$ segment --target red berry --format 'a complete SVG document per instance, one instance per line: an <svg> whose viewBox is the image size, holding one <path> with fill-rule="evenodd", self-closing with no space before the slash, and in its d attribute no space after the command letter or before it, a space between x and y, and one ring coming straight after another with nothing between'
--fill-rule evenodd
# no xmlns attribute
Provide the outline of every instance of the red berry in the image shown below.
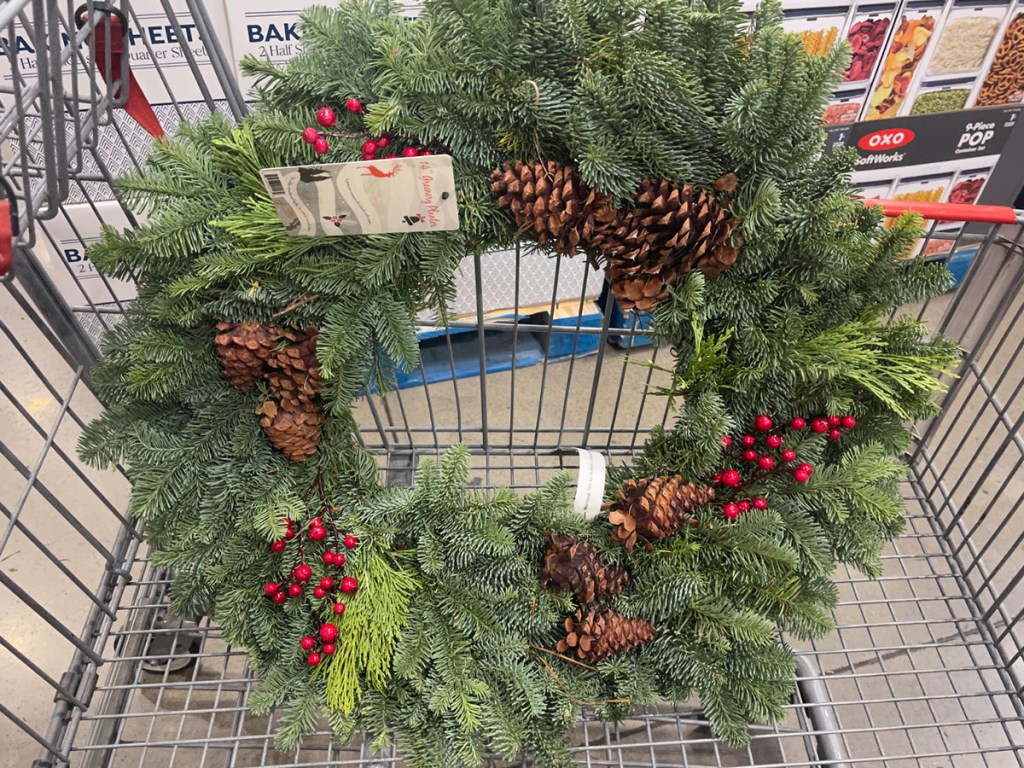
<svg viewBox="0 0 1024 768"><path fill-rule="evenodd" d="M326 128L332 127L336 122L336 116L333 110L328 107L321 107L316 114L316 118L319 125Z"/></svg>
<svg viewBox="0 0 1024 768"><path fill-rule="evenodd" d="M806 425L806 420L800 417L796 417L791 420L790 425L792 429L799 431L804 429Z"/></svg>
<svg viewBox="0 0 1024 768"><path fill-rule="evenodd" d="M297 583L292 583L288 589L288 596L295 598L301 596L302 592L302 588L301 584Z"/></svg>
<svg viewBox="0 0 1024 768"><path fill-rule="evenodd" d="M319 631L320 639L324 642L330 642L336 639L338 635L338 627L331 623L326 623L321 626Z"/></svg>
<svg viewBox="0 0 1024 768"><path fill-rule="evenodd" d="M751 447L756 443L755 438L751 435L746 435L742 438L741 442L744 447Z"/></svg>
<svg viewBox="0 0 1024 768"><path fill-rule="evenodd" d="M318 516L311 521L311 526L322 526L323 524L323 518Z"/></svg>
<svg viewBox="0 0 1024 768"><path fill-rule="evenodd" d="M808 473L797 470L794 474L794 478L797 483L806 483L810 476Z"/></svg>
<svg viewBox="0 0 1024 768"><path fill-rule="evenodd" d="M296 567L294 574L297 581L304 582L308 581L312 576L312 570L309 565L303 563Z"/></svg>
<svg viewBox="0 0 1024 768"><path fill-rule="evenodd" d="M737 504L733 503L727 503L722 507L723 515L730 520L736 520L739 515L739 508Z"/></svg>
<svg viewBox="0 0 1024 768"><path fill-rule="evenodd" d="M352 577L344 577L341 582L341 591L346 594L352 594L358 589L358 581Z"/></svg>
<svg viewBox="0 0 1024 768"><path fill-rule="evenodd" d="M303 650L310 651L315 647L316 643L312 636L304 636L300 641L300 645Z"/></svg>
<svg viewBox="0 0 1024 768"><path fill-rule="evenodd" d="M747 449L749 450L744 451L742 455L743 460L749 462L753 462L757 460L758 455L756 451L752 449Z"/></svg>
<svg viewBox="0 0 1024 768"><path fill-rule="evenodd" d="M828 434L828 438L833 441L838 441L842 435L841 431L837 428L830 430Z"/></svg>
<svg viewBox="0 0 1024 768"><path fill-rule="evenodd" d="M396 159L398 156L394 154L388 154L383 158L388 160L392 159Z"/></svg>
<svg viewBox="0 0 1024 768"><path fill-rule="evenodd" d="M363 153L361 159L365 162L374 161L377 157L373 154L369 154Z"/></svg>
<svg viewBox="0 0 1024 768"><path fill-rule="evenodd" d="M823 418L816 418L812 423L811 427L813 432L818 433L823 433L827 431L829 427L827 419Z"/></svg>
<svg viewBox="0 0 1024 768"><path fill-rule="evenodd" d="M433 153L428 149L422 149L418 151L419 156L431 156Z"/></svg>
<svg viewBox="0 0 1024 768"><path fill-rule="evenodd" d="M758 464L759 468L766 471L772 469L774 465L774 461L772 457L768 455L762 455L758 460Z"/></svg>
<svg viewBox="0 0 1024 768"><path fill-rule="evenodd" d="M751 502L744 500L738 503L739 510L742 512L748 512L751 508Z"/></svg>
<svg viewBox="0 0 1024 768"><path fill-rule="evenodd" d="M830 427L836 427L840 426L841 422L841 418L836 415L829 415L826 420Z"/></svg>
<svg viewBox="0 0 1024 768"><path fill-rule="evenodd" d="M349 98L346 103L346 109L351 113L358 113L362 111L362 105L359 99L355 98Z"/></svg>
<svg viewBox="0 0 1024 768"><path fill-rule="evenodd" d="M367 154L375 156L378 150L379 146L377 142L372 139L368 139L363 143L362 147L362 151L364 155L368 155Z"/></svg>
<svg viewBox="0 0 1024 768"><path fill-rule="evenodd" d="M317 138L313 145L313 147L316 153L322 155L327 153L329 149L329 145L326 139L322 138Z"/></svg>
<svg viewBox="0 0 1024 768"><path fill-rule="evenodd" d="M276 540L270 544L270 548L272 552L279 554L285 551L286 546L286 542L283 540Z"/></svg>
<svg viewBox="0 0 1024 768"><path fill-rule="evenodd" d="M323 577L320 582L320 586L324 589L327 590L331 589L334 583L334 579L330 577Z"/></svg>
<svg viewBox="0 0 1024 768"><path fill-rule="evenodd" d="M761 497L758 497L753 500L752 504L754 508L759 510L763 510L767 508L767 502L765 498Z"/></svg>
<svg viewBox="0 0 1024 768"><path fill-rule="evenodd" d="M809 476L813 471L813 466L807 462L801 464L797 467L797 471L806 472Z"/></svg>
<svg viewBox="0 0 1024 768"><path fill-rule="evenodd" d="M738 486L741 480L740 473L735 470L730 469L723 472L722 475L722 483L727 486L732 487Z"/></svg>
<svg viewBox="0 0 1024 768"><path fill-rule="evenodd" d="M325 527L318 525L313 525L309 531L309 537L315 541L323 541L327 536L327 530Z"/></svg>
<svg viewBox="0 0 1024 768"><path fill-rule="evenodd" d="M783 462L788 463L794 461L796 458L796 452L792 450L786 450L781 453L781 458Z"/></svg>
<svg viewBox="0 0 1024 768"><path fill-rule="evenodd" d="M344 614L345 610L345 604L342 602L337 602L333 605L332 609L334 614L339 615Z"/></svg>
<svg viewBox="0 0 1024 768"><path fill-rule="evenodd" d="M856 419L851 415L847 415L842 417L841 424L842 428L847 429L853 429L856 425Z"/></svg>
<svg viewBox="0 0 1024 768"><path fill-rule="evenodd" d="M279 584L273 582L269 582L264 585L264 593L269 596L274 595L279 589Z"/></svg>
<svg viewBox="0 0 1024 768"><path fill-rule="evenodd" d="M413 147L407 147L402 151L401 156L407 158L412 157L416 157L418 154L418 150Z"/></svg>
<svg viewBox="0 0 1024 768"><path fill-rule="evenodd" d="M274 603L279 605L284 603L287 599L287 595L282 591L278 591L273 595L272 599Z"/></svg>
<svg viewBox="0 0 1024 768"><path fill-rule="evenodd" d="M314 597L318 599L322 599L326 596L327 592L325 589L319 586L316 586L313 591Z"/></svg>
<svg viewBox="0 0 1024 768"><path fill-rule="evenodd" d="M340 567L344 566L346 561L346 557L344 553L338 552L334 552L334 564L336 567Z"/></svg>
<svg viewBox="0 0 1024 768"><path fill-rule="evenodd" d="M383 149L389 146L389 140L387 136L382 135L376 139L376 143L378 148Z"/></svg>
<svg viewBox="0 0 1024 768"><path fill-rule="evenodd" d="M782 440L780 436L776 435L772 435L766 438L766 444L771 448L776 449L780 447Z"/></svg>
<svg viewBox="0 0 1024 768"><path fill-rule="evenodd" d="M713 483L717 484L722 482L722 473L718 473L713 476Z"/></svg>
<svg viewBox="0 0 1024 768"><path fill-rule="evenodd" d="M721 437L721 441L725 447L730 447L732 444L732 439L729 435L725 435Z"/></svg>
<svg viewBox="0 0 1024 768"><path fill-rule="evenodd" d="M286 531L285 536L284 536L286 540L292 540L295 536L295 532L293 528L289 526Z"/></svg>
<svg viewBox="0 0 1024 768"><path fill-rule="evenodd" d="M321 660L321 657L319 653L314 651L310 653L307 659L310 666L315 666L319 664Z"/></svg>
<svg viewBox="0 0 1024 768"><path fill-rule="evenodd" d="M353 535L349 534L344 537L344 546L349 549L354 549L358 543L358 539Z"/></svg>
<svg viewBox="0 0 1024 768"><path fill-rule="evenodd" d="M302 132L302 138L305 143L312 144L320 137L319 131L313 127L307 127Z"/></svg>
<svg viewBox="0 0 1024 768"><path fill-rule="evenodd" d="M759 431L769 431L773 426L773 421L769 416L761 414L755 418L755 428Z"/></svg>
<svg viewBox="0 0 1024 768"><path fill-rule="evenodd" d="M323 562L327 565L333 565L335 561L334 558L334 553L328 550L324 553L323 558Z"/></svg>
<svg viewBox="0 0 1024 768"><path fill-rule="evenodd" d="M335 651L335 643L325 643L322 648L322 652L326 655L332 655Z"/></svg>

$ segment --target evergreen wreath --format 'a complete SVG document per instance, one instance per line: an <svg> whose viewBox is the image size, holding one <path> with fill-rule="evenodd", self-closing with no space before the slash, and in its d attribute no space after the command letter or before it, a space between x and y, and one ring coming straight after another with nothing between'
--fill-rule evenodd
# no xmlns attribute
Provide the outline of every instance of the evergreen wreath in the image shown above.
<svg viewBox="0 0 1024 768"><path fill-rule="evenodd" d="M956 359L957 347L894 311L950 288L945 268L906 258L921 230L909 216L884 229L880 214L849 198L852 155L824 156L820 116L849 59L844 47L818 58L782 30L779 4L766 1L751 22L734 0L434 0L411 22L380 0L346 0L338 9L312 8L303 13L304 52L282 69L250 58L243 67L258 79L253 113L238 126L216 116L155 147L144 173L120 181L121 198L148 215L146 224L121 234L108 229L89 255L103 273L136 280L139 297L105 339L93 382L109 409L84 432L79 453L97 467L123 463L133 484L130 512L143 520L155 563L173 570L172 608L180 614L208 611L232 643L245 647L261 683L249 704L258 713L284 708L277 744L290 749L326 715L339 740L360 732L397 743L414 766L478 766L489 749L508 759L525 751L544 765L568 765L568 736L584 705L612 720L648 704L698 695L716 733L729 744L745 743L749 721L777 721L793 691L794 657L783 637L817 638L832 630L837 561L879 575L881 547L905 525L899 488L908 422L936 414L933 395ZM417 365L416 316L431 308L443 318L461 259L533 238L555 255L599 261L623 306L653 310L655 341L672 349L672 424L654 431L632 464L612 468L605 515L587 522L570 511L563 473L529 496L467 491L468 452L460 445L421 465L412 488L384 486L375 459L360 448L350 408L362 392L390 387L396 370ZM258 173L262 168L425 152L453 156L462 229L439 233L318 238L288 237Z"/></svg>

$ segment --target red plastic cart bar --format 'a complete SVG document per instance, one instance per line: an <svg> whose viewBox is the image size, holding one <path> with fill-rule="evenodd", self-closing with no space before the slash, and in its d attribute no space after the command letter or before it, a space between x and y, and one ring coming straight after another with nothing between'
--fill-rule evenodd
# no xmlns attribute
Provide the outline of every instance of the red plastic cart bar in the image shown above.
<svg viewBox="0 0 1024 768"><path fill-rule="evenodd" d="M165 134L160 122L131 69L125 51L129 41L129 29L126 15L105 2L94 2L92 6L92 12L106 14L108 18L96 25L94 32L95 62L101 75L117 88L122 81L124 73L122 67L127 68L127 98L124 109L140 126L156 139L163 139ZM75 20L78 27L82 28L88 20L89 6L83 3L75 12ZM116 98L124 95L115 93ZM108 55L110 71L108 72Z"/></svg>
<svg viewBox="0 0 1024 768"><path fill-rule="evenodd" d="M5 281L11 277L11 271L13 264L13 255L14 241L19 232L18 218L14 192L8 180L0 177L0 282Z"/></svg>
<svg viewBox="0 0 1024 768"><path fill-rule="evenodd" d="M954 203L937 203L875 199L865 199L861 201L867 206L879 206L887 216L897 216L907 212L916 212L926 219L1003 224L1024 223L1024 211L1019 211L1007 206L981 205Z"/></svg>

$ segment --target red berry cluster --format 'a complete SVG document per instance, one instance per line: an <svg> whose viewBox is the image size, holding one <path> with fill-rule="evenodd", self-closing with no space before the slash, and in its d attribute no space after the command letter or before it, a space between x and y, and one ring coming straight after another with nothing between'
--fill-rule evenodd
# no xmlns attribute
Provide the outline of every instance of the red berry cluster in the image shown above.
<svg viewBox="0 0 1024 768"><path fill-rule="evenodd" d="M303 141L312 145L316 153L322 155L327 153L330 148L328 137L351 139L365 138L362 147L362 159L365 161L378 159L378 153L388 148L396 137L387 133L373 138L366 132L352 134L337 132L324 132L315 127L307 127L301 133ZM337 124L337 116L331 108L324 106L316 112L316 120L321 128L330 129ZM429 149L423 147L407 146L400 153L402 157L427 156L433 154ZM363 106L358 98L349 98L346 103L346 110L353 114L362 114ZM382 159L395 159L399 155L392 153L383 155Z"/></svg>
<svg viewBox="0 0 1024 768"><path fill-rule="evenodd" d="M319 628L318 634L321 645L317 651L317 639L310 635L304 636L300 641L300 648L308 653L307 661L312 667L319 664L323 655L332 655L336 649L335 641L339 633L338 627L332 623L323 623Z"/></svg>
<svg viewBox="0 0 1024 768"><path fill-rule="evenodd" d="M726 458L751 466L746 475L733 468L727 469L713 476L714 484L725 487L726 502L722 506L722 515L730 521L736 520L741 513L754 509L767 509L767 500L762 497L746 498L744 493L746 489L772 475L790 473L795 482L802 484L808 481L814 469L810 463L804 462L794 466L798 459L796 451L784 446L783 436L775 432L776 425L770 416L763 414L755 417L753 433L742 435L737 447L733 438L727 435L722 437ZM842 429L851 429L857 425L853 415L819 417L811 420L811 431L820 434L826 433L830 440L840 440ZM789 429L799 432L807 428L807 420L797 416L788 423Z"/></svg>
<svg viewBox="0 0 1024 768"><path fill-rule="evenodd" d="M300 598L314 576L313 568L307 563L302 538L297 541L301 562L291 572L291 582L286 586L284 582L269 582L264 585L264 593L276 604L281 605L289 598ZM340 569L346 564L346 555L339 550L341 541L347 549L353 549L359 544L355 536L347 535L341 538L333 522L329 521L328 525L333 529L334 549L328 548L322 556L323 565ZM325 599L332 590L339 589L341 593L352 594L359 587L356 578L346 576L339 580L330 575L324 575L314 587L312 593L314 598L320 600ZM322 517L317 517L312 520L305 534L309 541L320 542L328 538L329 533ZM296 535L293 521L288 520L285 538L271 543L271 550L276 553L282 553L286 549L288 541L294 539ZM343 602L337 601L334 606L334 612L339 615L344 612L345 607Z"/></svg>

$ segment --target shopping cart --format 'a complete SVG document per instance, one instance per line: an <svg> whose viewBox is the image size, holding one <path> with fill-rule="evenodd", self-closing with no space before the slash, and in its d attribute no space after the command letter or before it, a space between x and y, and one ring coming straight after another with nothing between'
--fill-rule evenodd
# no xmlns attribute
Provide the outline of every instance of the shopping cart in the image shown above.
<svg viewBox="0 0 1024 768"><path fill-rule="evenodd" d="M137 524L123 515L129 487L123 475L94 472L75 461L74 444L84 424L102 409L87 385L98 332L116 323L131 291L60 255L82 251L101 220L129 227L135 220L111 197L110 181L145 157L138 126L124 111L126 74L97 64L123 26L141 23L134 8L91 3L75 11L50 0L21 0L0 6L0 25L8 41L21 34L35 44L35 80L7 46L11 74L0 88L2 159L12 226L13 267L0 294L0 589L0 723L5 765L60 766L402 766L400 754L332 742L326 726L291 753L274 751L275 716L254 718L245 705L255 683L242 650L229 646L206 616L172 616L167 609L169 574L151 564ZM1023 475L1024 374L1024 229L1019 211L973 207L921 206L933 222L920 251L964 271L957 290L910 310L964 345L959 379L951 380L942 416L917 427L904 486L910 518L907 532L886 551L884 577L872 581L841 568L837 632L817 643L799 645L799 683L783 724L752 727L750 747L729 750L714 739L696 701L642 711L616 725L584 718L576 730L576 761L585 766L1024 766L1024 648ZM419 384L362 399L356 409L364 440L392 484L408 484L417 461L459 441L471 447L476 486L535 488L559 468L576 469L578 446L603 452L613 461L625 461L641 446L648 430L671 416L666 401L650 393L662 374L635 361L667 362L668 352L650 346L643 316L617 313L589 267L556 259L547 300L525 299L530 254L524 246L507 255L512 296L497 307L490 298L486 255L464 265L473 310L454 317L445 329L422 328L433 366L421 365ZM204 84L199 101L171 101L155 110L165 129L217 109L239 118L245 107L200 1L160 2L171 24L196 24L199 38L182 44L191 78Z"/></svg>

